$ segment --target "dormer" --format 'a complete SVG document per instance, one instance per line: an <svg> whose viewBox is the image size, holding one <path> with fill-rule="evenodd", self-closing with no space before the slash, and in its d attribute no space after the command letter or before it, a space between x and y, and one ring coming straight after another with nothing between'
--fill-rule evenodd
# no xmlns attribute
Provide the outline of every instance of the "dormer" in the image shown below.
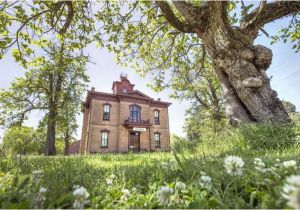
<svg viewBox="0 0 300 210"><path fill-rule="evenodd" d="M114 94L129 94L133 93L133 90L134 84L131 84L129 80L127 79L127 75L125 74L121 74L120 77L120 81L114 81L113 84L112 89Z"/></svg>

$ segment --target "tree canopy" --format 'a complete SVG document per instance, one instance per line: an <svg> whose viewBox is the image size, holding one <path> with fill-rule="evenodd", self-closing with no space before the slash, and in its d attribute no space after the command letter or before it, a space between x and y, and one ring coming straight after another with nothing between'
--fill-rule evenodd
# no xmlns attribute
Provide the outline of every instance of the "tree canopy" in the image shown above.
<svg viewBox="0 0 300 210"><path fill-rule="evenodd" d="M0 38L1 57L10 49L16 60L26 67L31 56L39 54L42 47L49 46L50 39L68 40L70 51L82 49L92 42L96 42L100 46L105 47L116 54L118 63L125 66L129 66L141 75L152 75L153 81L151 86L154 90L159 91L166 87L171 87L175 90L173 96L185 96L188 100L193 94L198 102L201 97L206 97L204 93L210 84L203 75L208 74L203 71L209 69L213 72L212 77L218 78L212 80L214 85L218 86L214 81L218 81L222 90L222 97L226 114L231 123L244 122L290 122L289 117L275 91L271 89L269 79L265 73L272 61L272 51L264 46L253 44L260 32L269 36L264 29L265 25L285 17L290 17L290 24L281 30L280 34L271 37L274 43L282 38L285 42L290 38L294 45L294 49L299 50L299 21L300 1L279 1L273 2L261 1L257 3L238 1L119 1L92 2L86 1L35 1L31 2L21 1L2 1L0 5ZM192 83L186 80L186 74L193 78ZM181 87L188 86L188 91ZM209 100L209 106L214 105Z"/></svg>

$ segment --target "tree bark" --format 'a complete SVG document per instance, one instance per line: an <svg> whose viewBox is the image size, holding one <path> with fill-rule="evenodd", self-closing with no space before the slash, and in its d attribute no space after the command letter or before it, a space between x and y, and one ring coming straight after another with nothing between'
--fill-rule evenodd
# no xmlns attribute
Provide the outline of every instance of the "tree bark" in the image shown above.
<svg viewBox="0 0 300 210"><path fill-rule="evenodd" d="M56 155L55 141L56 131L56 115L54 110L52 109L51 108L48 115L47 130L46 144L45 151L45 155Z"/></svg>
<svg viewBox="0 0 300 210"><path fill-rule="evenodd" d="M225 112L229 121L230 125L236 125L237 123L244 122L250 122L251 120L250 116L247 110L244 106L242 102L239 98L234 88L230 83L228 76L226 74L216 67L214 69L219 79L221 86L223 94L223 99L225 107Z"/></svg>
<svg viewBox="0 0 300 210"><path fill-rule="evenodd" d="M69 141L70 135L69 134L69 130L67 129L65 134L64 143L65 143L64 150L64 155L67 155L65 156L69 155Z"/></svg>
<svg viewBox="0 0 300 210"><path fill-rule="evenodd" d="M236 29L226 29L219 27L212 27L210 31L207 31L204 42L213 61L214 67L222 85L227 115L232 123L249 121L262 122L277 122L286 123L291 121L281 102L277 97L277 93L270 88L270 81L265 72L271 63L272 58L272 54L271 50L260 45L254 46L252 42L247 39L247 35Z"/></svg>

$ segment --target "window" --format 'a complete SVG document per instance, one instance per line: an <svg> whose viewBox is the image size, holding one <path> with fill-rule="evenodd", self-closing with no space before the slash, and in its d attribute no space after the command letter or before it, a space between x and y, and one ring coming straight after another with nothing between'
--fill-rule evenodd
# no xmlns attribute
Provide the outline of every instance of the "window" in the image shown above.
<svg viewBox="0 0 300 210"><path fill-rule="evenodd" d="M154 133L154 138L155 148L160 148L160 133Z"/></svg>
<svg viewBox="0 0 300 210"><path fill-rule="evenodd" d="M154 124L158 124L156 125L160 124L159 115L159 113L160 115L159 110L154 110Z"/></svg>
<svg viewBox="0 0 300 210"><path fill-rule="evenodd" d="M124 93L122 94L127 94L127 92L128 92L126 88L123 88L122 92Z"/></svg>
<svg viewBox="0 0 300 210"><path fill-rule="evenodd" d="M131 107L130 105L130 120L133 122L140 122L141 117L140 108L141 110L140 106L136 105L132 105Z"/></svg>
<svg viewBox="0 0 300 210"><path fill-rule="evenodd" d="M103 120L109 121L110 117L110 105L109 104L105 104L103 107Z"/></svg>
<svg viewBox="0 0 300 210"><path fill-rule="evenodd" d="M107 131L102 131L101 134L101 148L107 148L108 146L108 138L109 132Z"/></svg>

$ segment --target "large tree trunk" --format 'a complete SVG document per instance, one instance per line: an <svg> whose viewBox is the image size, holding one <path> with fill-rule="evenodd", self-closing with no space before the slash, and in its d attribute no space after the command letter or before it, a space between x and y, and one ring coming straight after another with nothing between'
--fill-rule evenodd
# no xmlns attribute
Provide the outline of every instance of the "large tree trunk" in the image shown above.
<svg viewBox="0 0 300 210"><path fill-rule="evenodd" d="M270 81L265 72L271 63L272 58L272 54L271 50L260 45L255 46L252 41L243 32L238 29L234 29L222 28L222 24L218 23L216 27L213 27L205 33L204 42L212 59L216 71L221 83L224 95L226 110L226 112L231 121L236 122L244 121L269 122L281 122L285 123L290 121L289 117L283 106L282 102L277 98L277 94L270 86Z"/></svg>
<svg viewBox="0 0 300 210"><path fill-rule="evenodd" d="M249 113L239 98L236 91L230 83L228 76L218 68L216 67L215 66L215 71L219 79L221 86L223 94L223 99L225 107L225 112L228 118L230 124L233 125L237 124L239 122L250 122L251 120Z"/></svg>
<svg viewBox="0 0 300 210"><path fill-rule="evenodd" d="M47 130L46 144L45 151L45 155L56 155L55 141L56 131L56 116L55 111L51 110L50 110L48 115Z"/></svg>

